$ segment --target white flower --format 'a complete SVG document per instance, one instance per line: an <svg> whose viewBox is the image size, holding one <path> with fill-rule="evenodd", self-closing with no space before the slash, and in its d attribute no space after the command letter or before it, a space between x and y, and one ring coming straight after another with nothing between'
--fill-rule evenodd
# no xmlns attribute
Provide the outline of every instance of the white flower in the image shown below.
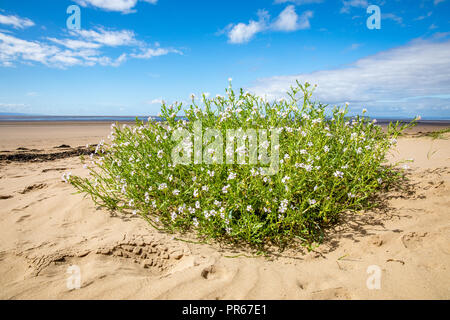
<svg viewBox="0 0 450 320"><path fill-rule="evenodd" d="M318 202L314 199L309 199L308 201L311 206L317 203Z"/></svg>
<svg viewBox="0 0 450 320"><path fill-rule="evenodd" d="M228 81L231 82L232 80L231 76L229 79L228 77Z"/></svg>
<svg viewBox="0 0 450 320"><path fill-rule="evenodd" d="M348 197L350 198L354 198L357 196L355 194L349 193L348 192Z"/></svg>
<svg viewBox="0 0 450 320"><path fill-rule="evenodd" d="M199 196L198 189L194 189L193 195L194 197L195 198Z"/></svg>
<svg viewBox="0 0 450 320"><path fill-rule="evenodd" d="M343 176L343 172L339 171L336 171L333 175L336 177L342 178Z"/></svg>
<svg viewBox="0 0 450 320"><path fill-rule="evenodd" d="M202 186L202 190L208 192L209 191L209 187L206 185L204 186Z"/></svg>
<svg viewBox="0 0 450 320"><path fill-rule="evenodd" d="M199 224L197 219L194 217L193 220L193 225L196 227L198 227Z"/></svg>
<svg viewBox="0 0 450 320"><path fill-rule="evenodd" d="M228 191L228 188L231 186L229 184L227 185L222 188L222 191L225 195Z"/></svg>
<svg viewBox="0 0 450 320"><path fill-rule="evenodd" d="M377 179L378 184L382 184L383 180L380 178Z"/></svg>
<svg viewBox="0 0 450 320"><path fill-rule="evenodd" d="M291 179L290 178L289 176L286 176L282 178L282 183L284 184Z"/></svg>
<svg viewBox="0 0 450 320"><path fill-rule="evenodd" d="M253 210L251 205L248 205L246 209L248 212L252 212Z"/></svg>
<svg viewBox="0 0 450 320"><path fill-rule="evenodd" d="M67 172L69 173L64 173L62 176L62 180L66 183L68 183L70 179L71 173L72 172Z"/></svg>
<svg viewBox="0 0 450 320"><path fill-rule="evenodd" d="M287 209L288 201L289 200L285 199L281 201L280 206L278 210L280 213L284 213Z"/></svg>
<svg viewBox="0 0 450 320"><path fill-rule="evenodd" d="M161 183L158 187L159 190L163 190L167 189L167 184L165 183Z"/></svg>
<svg viewBox="0 0 450 320"><path fill-rule="evenodd" d="M195 207L198 209L200 209L200 202L198 201L195 202Z"/></svg>
<svg viewBox="0 0 450 320"><path fill-rule="evenodd" d="M230 172L229 176L228 176L227 180L232 180L236 178L236 173Z"/></svg>
<svg viewBox="0 0 450 320"><path fill-rule="evenodd" d="M186 205L185 204L181 205L179 208L178 206L178 211L179 213L183 213L186 208Z"/></svg>
<svg viewBox="0 0 450 320"><path fill-rule="evenodd" d="M137 213L137 210L133 210L132 213L134 215L138 214Z"/></svg>
<svg viewBox="0 0 450 320"><path fill-rule="evenodd" d="M174 194L172 195L178 196L180 192L180 191L176 189L172 192Z"/></svg>
<svg viewBox="0 0 450 320"><path fill-rule="evenodd" d="M328 152L329 151L329 147L328 146L324 146L324 152Z"/></svg>
<svg viewBox="0 0 450 320"><path fill-rule="evenodd" d="M163 151L161 150L159 150L157 154L158 159L159 158L162 158L163 154Z"/></svg>

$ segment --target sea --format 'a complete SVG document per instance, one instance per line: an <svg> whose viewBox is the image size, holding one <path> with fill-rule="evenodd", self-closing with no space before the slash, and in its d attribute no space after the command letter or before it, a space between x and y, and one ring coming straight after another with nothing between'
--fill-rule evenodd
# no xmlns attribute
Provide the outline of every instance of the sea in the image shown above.
<svg viewBox="0 0 450 320"><path fill-rule="evenodd" d="M126 123L135 122L136 119L147 122L150 117L154 121L163 121L163 119L157 116L85 116L60 116L38 115L26 115L4 114L0 114L0 123L3 122L103 122L110 123L121 122ZM423 119L418 122L421 124L425 124L441 126L450 126L450 119ZM404 123L408 123L412 121L412 119L400 118L397 119L393 118L377 118L377 124L386 124L393 122L400 121ZM186 117L177 117L178 120L186 120Z"/></svg>

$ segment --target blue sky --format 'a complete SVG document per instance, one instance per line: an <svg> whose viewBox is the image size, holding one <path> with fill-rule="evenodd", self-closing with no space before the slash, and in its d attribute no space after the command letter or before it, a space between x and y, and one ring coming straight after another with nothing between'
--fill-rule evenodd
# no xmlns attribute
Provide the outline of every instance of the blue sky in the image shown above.
<svg viewBox="0 0 450 320"><path fill-rule="evenodd" d="M319 84L315 98L326 103L339 104L349 102L353 112L366 108L373 117L413 117L419 114L424 118L450 118L450 0L418 0L414 1L386 0L292 0L228 1L122 0L20 0L0 0L0 112L11 112L58 115L157 115L161 101L188 101L191 93L223 94L229 77L233 77L233 85L275 99L281 97L296 79ZM381 8L381 29L369 30L366 25L367 7L373 3ZM69 30L66 25L68 6L73 4L81 7L81 30Z"/></svg>

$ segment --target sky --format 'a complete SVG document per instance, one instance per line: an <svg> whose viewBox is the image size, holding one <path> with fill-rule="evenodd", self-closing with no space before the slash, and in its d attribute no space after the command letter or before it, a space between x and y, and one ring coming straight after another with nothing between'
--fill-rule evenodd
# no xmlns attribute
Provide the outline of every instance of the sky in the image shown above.
<svg viewBox="0 0 450 320"><path fill-rule="evenodd" d="M198 97L203 93L212 96L224 94L230 77L234 88L242 88L272 100L281 98L296 80L318 85L313 99L332 105L341 105L349 101L351 113L358 113L364 107L372 117L412 118L419 114L424 119L450 119L450 0L248 0L177 0L0 0L0 113L20 113L58 115L115 115L140 116L157 115L162 100L171 103L175 101L189 102L192 92ZM381 11L380 29L369 29L366 22L374 12L367 10L370 5L377 5ZM66 10L73 4L80 8L80 29L69 28L66 21L73 15Z"/></svg>

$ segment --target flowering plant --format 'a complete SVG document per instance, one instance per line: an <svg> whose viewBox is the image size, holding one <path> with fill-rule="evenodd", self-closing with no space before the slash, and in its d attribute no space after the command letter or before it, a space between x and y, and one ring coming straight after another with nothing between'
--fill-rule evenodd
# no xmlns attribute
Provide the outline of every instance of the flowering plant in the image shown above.
<svg viewBox="0 0 450 320"><path fill-rule="evenodd" d="M108 208L141 215L154 227L168 231L195 231L199 237L216 239L234 243L241 242L259 246L274 244L281 246L296 238L307 244L320 240L325 227L337 221L338 215L348 210L360 210L374 205L373 195L400 177L393 167L386 164L385 154L396 142L397 136L406 128L413 125L389 124L386 132L365 116L346 117L348 106L342 108L334 107L326 118L326 106L310 100L315 87L298 83L287 94L289 98L271 102L242 90L235 92L230 85L225 96L208 97L202 95L202 109L193 96L191 105L184 110L186 121L178 117L183 104L166 105L163 101L161 109L161 121L136 122L135 126L113 124L109 145L102 142L97 146L88 166L89 178L70 176L67 180L80 191L89 194L95 202ZM233 151L234 143L228 144L223 152L223 140L231 132L243 132L244 142ZM275 139L266 139L270 133ZM249 134L258 131L259 135Z"/></svg>

